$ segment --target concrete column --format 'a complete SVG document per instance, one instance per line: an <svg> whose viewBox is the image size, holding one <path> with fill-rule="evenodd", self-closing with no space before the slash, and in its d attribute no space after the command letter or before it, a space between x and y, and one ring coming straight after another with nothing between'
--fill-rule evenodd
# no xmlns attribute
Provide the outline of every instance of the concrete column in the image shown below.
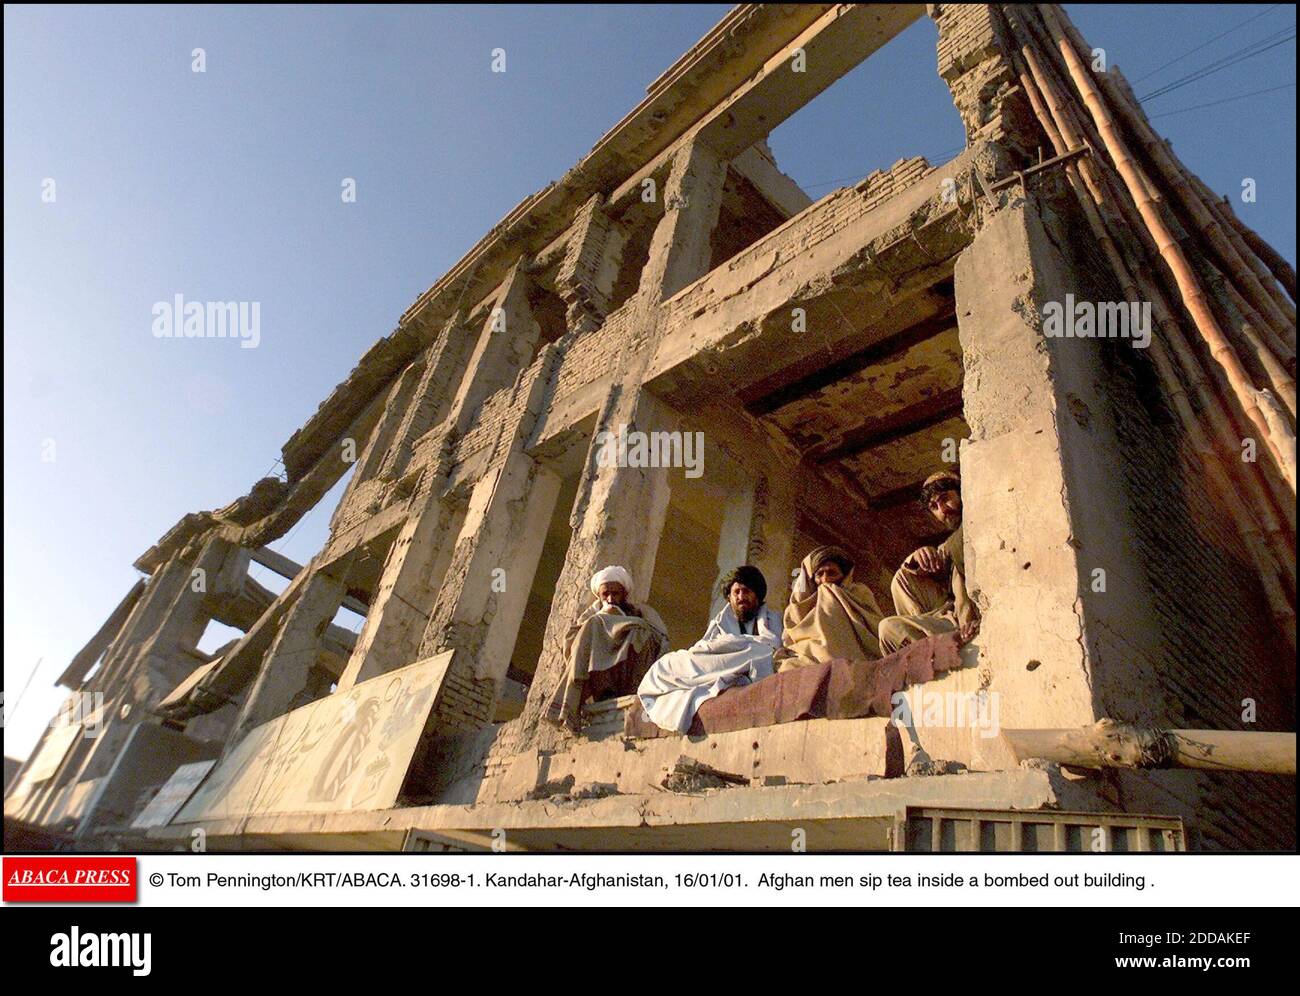
<svg viewBox="0 0 1300 996"><path fill-rule="evenodd" d="M138 602L145 592L146 582L141 578L133 586L91 639L75 657L56 683L73 691L80 686L91 669L108 650L121 632Z"/></svg>
<svg viewBox="0 0 1300 996"><path fill-rule="evenodd" d="M1111 408L1100 366L1101 350L1132 349L1127 341L1046 337L1041 330L1043 307L1050 302L1098 299L1084 271L1061 255L1070 238L1067 226L1034 198L1016 202L993 215L956 263L955 292L965 370L963 407L972 432L961 453L967 575L969 587L983 614L978 657L990 690L1000 695L1000 723L1006 727L1068 727L1089 724L1102 713L1097 690L1104 660L1114 657L1111 674L1127 669L1138 688L1146 684L1139 665L1158 628L1139 561L1127 551L1132 538ZM1147 695L1130 698L1124 719L1137 720L1154 704ZM1105 591L1096 591L1094 569L1105 569Z"/></svg>
<svg viewBox="0 0 1300 996"><path fill-rule="evenodd" d="M587 201L574 219L570 240L556 275L556 287L566 306L566 320L570 333L580 334L597 329L608 313L624 239L617 225L613 224L604 210L602 196L596 193Z"/></svg>
<svg viewBox="0 0 1300 996"><path fill-rule="evenodd" d="M662 193L665 213L656 228L638 292L646 305L655 305L671 297L683 288L708 273L712 255L711 238L719 216L727 165L704 143L697 140L684 147L675 157Z"/></svg>
<svg viewBox="0 0 1300 996"><path fill-rule="evenodd" d="M452 393L464 378L466 361L474 338L464 326L462 315L458 312L445 324L438 337L428 351L425 367L414 397L405 412L395 438L388 448L379 471L379 477L394 480L401 476L410 461L414 443L444 417L453 399Z"/></svg>
<svg viewBox="0 0 1300 996"><path fill-rule="evenodd" d="M397 378L388 392L383 411L357 459L358 466L349 484L349 493L362 481L377 475L393 443L397 440L410 412L413 408L429 371L422 361L410 364ZM340 508L347 502L346 494Z"/></svg>
<svg viewBox="0 0 1300 996"><path fill-rule="evenodd" d="M491 678L498 683L504 679L561 484L560 478L517 449L476 485L450 568L432 613L420 656L427 656L448 649L459 650L475 661L476 679Z"/></svg>
<svg viewBox="0 0 1300 996"><path fill-rule="evenodd" d="M419 657L420 642L429 619L429 613L446 573L466 514L453 503L432 494L411 512L389 550L378 587L372 599L367 618L338 686L340 692L349 689L358 682L415 662Z"/></svg>
<svg viewBox="0 0 1300 996"><path fill-rule="evenodd" d="M55 774L44 783L38 808L28 812L39 823L58 790L77 782L106 775L134 726L150 717L148 710L202 662L195 649L211 616L206 604L238 583L242 589L242 572L247 573L248 552L219 537L211 536L200 545L194 544L157 569L123 627L104 654L102 665L83 690L87 694L102 696L102 726L94 737L79 737L69 749Z"/></svg>
<svg viewBox="0 0 1300 996"><path fill-rule="evenodd" d="M796 485L789 474L761 475L755 483L747 561L761 570L768 584L767 605L779 613L783 611L789 596L791 570L797 566L796 553L793 548L797 514L796 505Z"/></svg>
<svg viewBox="0 0 1300 996"><path fill-rule="evenodd" d="M302 704L303 692L313 685L312 672L321 653L323 635L331 623L346 594L346 584L317 570L307 580L296 602L288 609L283 622L265 657L259 674L253 685L227 742L227 753L252 729Z"/></svg>
<svg viewBox="0 0 1300 996"><path fill-rule="evenodd" d="M455 668L473 682L492 681L494 695L506 673L562 481L525 452L525 445L546 405L550 380L559 359L554 345L545 348L543 361L531 379L520 383L513 418L484 474L475 485L451 561L431 612L419 653L422 658L449 649L459 651Z"/></svg>
<svg viewBox="0 0 1300 996"><path fill-rule="evenodd" d="M604 433L618 433L623 425L630 431L674 430L676 419L672 412L641 385L658 339L659 303L708 272L711 257L710 240L719 216L726 165L704 142L692 141L676 154L663 193L665 214L656 227L634 305L644 344L639 350L629 350L621 357L619 371L601 412L571 519L574 532L557 584L539 663L521 719L526 737L555 735L538 731L538 722L566 664L563 654L563 635L591 599L588 583L593 572L613 562L627 567L634 578L633 601L646 599L670 497L668 471L663 468L602 467L597 464Z"/></svg>
<svg viewBox="0 0 1300 996"><path fill-rule="evenodd" d="M734 486L729 489L721 510L721 522L718 548L716 556L717 572L711 594L710 619L720 610L726 601L720 587L722 578L737 566L748 563L751 527L753 522L755 491L752 482L746 484L737 479Z"/></svg>
<svg viewBox="0 0 1300 996"><path fill-rule="evenodd" d="M458 432L464 432L477 419L480 406L491 394L511 384L532 358L540 335L540 328L533 316L527 298L529 279L522 271L522 260L511 271L503 283L467 364L465 377L454 400L450 416Z"/></svg>
<svg viewBox="0 0 1300 996"><path fill-rule="evenodd" d="M591 575L608 564L620 564L628 568L634 580L633 601L645 601L653 575L655 559L664 525L670 497L669 470L662 468L599 467L593 447L570 521L574 534L557 582L538 667L523 714L526 725L535 725L565 666L562 638L577 616L593 600L588 586ZM629 431L672 430L672 414L648 392L640 391L630 411ZM616 432L620 419L615 415L601 421L601 431ZM613 412L628 412L627 406L613 405ZM617 387L610 400L617 400Z"/></svg>

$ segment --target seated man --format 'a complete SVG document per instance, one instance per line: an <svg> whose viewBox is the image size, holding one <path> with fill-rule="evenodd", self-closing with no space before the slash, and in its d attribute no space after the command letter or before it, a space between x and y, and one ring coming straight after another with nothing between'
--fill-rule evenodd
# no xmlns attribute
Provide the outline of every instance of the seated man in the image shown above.
<svg viewBox="0 0 1300 996"><path fill-rule="evenodd" d="M876 633L882 613L870 588L853 580L854 563L845 551L836 546L823 546L812 551L803 561L794 582L784 617L783 647L775 656L779 672L839 658L855 660L875 660L882 656Z"/></svg>
<svg viewBox="0 0 1300 996"><path fill-rule="evenodd" d="M897 615L882 620L879 631L880 643L885 653L891 653L916 640L956 630L961 643L967 642L977 634L979 625L978 611L966 592L961 524L962 508L959 476L953 471L941 471L928 477L922 488L921 502L938 521L953 531L939 547L920 547L907 557L893 578L891 592Z"/></svg>
<svg viewBox="0 0 1300 996"><path fill-rule="evenodd" d="M747 565L736 568L725 577L721 589L728 602L713 619L702 638L688 650L673 651L658 660L641 682L637 692L648 717L660 728L681 733L689 731L700 705L731 687L749 684L773 674L772 655L781 645L782 625L780 616L764 604L767 588L765 578L757 568Z"/></svg>
<svg viewBox="0 0 1300 996"><path fill-rule="evenodd" d="M565 646L568 668L548 707L545 719L556 725L563 724L577 732L582 702L589 700L597 701L634 693L651 664L667 650L668 640L665 626L656 612L648 606L636 606L630 600L632 580L628 571L620 566L610 566L596 573L591 579L590 588L597 600L584 611L566 635Z"/></svg>

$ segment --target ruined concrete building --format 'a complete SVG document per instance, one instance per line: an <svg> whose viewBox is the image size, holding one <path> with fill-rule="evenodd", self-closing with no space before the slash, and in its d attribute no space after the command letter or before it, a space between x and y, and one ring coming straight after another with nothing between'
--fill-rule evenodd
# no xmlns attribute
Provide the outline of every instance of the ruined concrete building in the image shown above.
<svg viewBox="0 0 1300 996"><path fill-rule="evenodd" d="M60 678L78 704L47 732L6 797L6 817L86 848L369 849L786 850L801 832L809 850L1078 848L1087 827L1109 828L1108 849L1294 847L1294 780L1283 776L1183 770L1086 770L1023 757L997 729L919 718L909 736L882 715L847 711L817 690L798 720L688 736L638 736L632 700L599 703L576 735L538 721L564 667L562 636L589 599L588 578L606 563L626 564L680 647L702 633L722 570L755 563L771 581L770 606L786 604L791 568L816 543L847 546L884 606L896 564L935 531L915 499L922 479L947 459L961 465L967 573L984 625L955 668L921 687L953 701L996 702L1000 730L1077 730L1107 719L1151 729L1294 731L1294 272L1155 136L1118 70L1097 71L1061 9L1045 5L739 5L686 53L564 178L523 201L403 314L282 448L284 471L221 509L186 515L135 562L144 575ZM938 65L966 129L966 151L941 166L913 157L813 202L776 164L765 140L772 129L920 17L938 26ZM1150 303L1154 318L1149 349L1124 340L1050 335L1044 313L1068 301ZM604 465L597 438L624 430L705 433L704 470ZM303 567L267 549L351 471L324 548ZM196 645L214 618L244 635L212 656ZM253 561L290 579L277 596L248 577ZM333 622L341 606L366 616L358 636Z"/></svg>

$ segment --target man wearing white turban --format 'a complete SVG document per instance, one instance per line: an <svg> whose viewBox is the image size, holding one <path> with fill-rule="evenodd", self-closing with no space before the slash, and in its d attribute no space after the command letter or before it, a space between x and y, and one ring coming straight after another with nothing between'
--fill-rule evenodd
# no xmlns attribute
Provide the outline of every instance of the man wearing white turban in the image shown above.
<svg viewBox="0 0 1300 996"><path fill-rule="evenodd" d="M629 599L634 585L630 574L623 566L613 565L600 570L591 578L590 586L596 601L582 613L566 635L565 648L568 667L548 706L546 720L578 731L582 703L588 700L598 701L634 693L651 664L668 649L667 630L658 614L648 605L637 606Z"/></svg>

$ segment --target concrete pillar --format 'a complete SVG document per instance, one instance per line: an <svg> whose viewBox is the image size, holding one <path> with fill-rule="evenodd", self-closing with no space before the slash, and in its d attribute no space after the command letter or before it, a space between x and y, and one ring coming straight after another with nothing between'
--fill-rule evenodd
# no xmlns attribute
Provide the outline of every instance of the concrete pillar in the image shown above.
<svg viewBox="0 0 1300 996"><path fill-rule="evenodd" d="M683 288L708 272L712 255L711 238L719 216L727 165L704 143L697 140L684 147L675 157L662 193L665 213L656 228L638 292L644 305L653 306L671 297Z"/></svg>
<svg viewBox="0 0 1300 996"><path fill-rule="evenodd" d="M1000 723L1007 727L1070 727L1090 723L1100 715L1097 681L1104 661L1131 671L1140 686L1140 662L1157 629L1140 562L1127 552L1132 534L1117 455L1124 452L1116 437L1099 363L1100 350L1132 348L1127 341L1046 337L1041 330L1042 309L1050 302L1097 299L1099 291L1085 286L1086 272L1061 255L1070 238L1067 226L1034 198L1016 202L993 215L956 263L955 294L965 368L963 408L972 432L961 453L967 575L970 589L983 613L978 656L990 689L1000 694ZM1150 705L1136 696L1125 719L1137 720ZM1094 570L1105 569L1105 591L1096 590Z"/></svg>
<svg viewBox="0 0 1300 996"><path fill-rule="evenodd" d="M421 652L422 658L447 649L459 650L475 661L476 678L504 679L560 487L560 478L518 449L476 484L454 556L432 614Z"/></svg>
<svg viewBox="0 0 1300 996"><path fill-rule="evenodd" d="M340 692L349 689L358 682L415 662L419 657L420 642L429 619L428 613L441 586L466 514L452 502L430 493L409 514L388 552L379 584L372 598L367 618L338 686Z"/></svg>
<svg viewBox="0 0 1300 996"><path fill-rule="evenodd" d="M400 427L388 448L379 471L379 477L394 480L403 474L411 458L414 442L435 426L446 414L453 400L452 393L464 378L466 361L474 338L464 326L462 316L458 311L444 326L428 352L424 369L413 400L406 408Z"/></svg>
<svg viewBox="0 0 1300 996"><path fill-rule="evenodd" d="M480 406L493 393L510 385L531 360L540 335L540 328L533 316L527 298L529 279L522 271L522 259L511 271L502 284L467 364L465 376L453 403L450 416L457 431L464 433L477 418Z"/></svg>
<svg viewBox="0 0 1300 996"><path fill-rule="evenodd" d="M745 483L738 479L730 488L720 510L721 518L719 541L716 557L717 572L711 594L710 619L720 610L726 601L721 589L722 578L737 566L748 563L751 528L753 523L755 490L752 482Z"/></svg>
<svg viewBox="0 0 1300 996"><path fill-rule="evenodd" d="M466 684L479 686L479 693L471 697L476 709L490 702L504 680L561 485L561 479L524 451L526 443L545 408L550 379L560 358L554 345L545 347L542 363L533 370L532 378L519 382L512 423L506 429L484 475L475 484L453 554L429 618L418 656L425 657L450 649L458 652L451 668Z"/></svg>
<svg viewBox="0 0 1300 996"><path fill-rule="evenodd" d="M669 471L664 468L633 468L597 467L593 448L570 522L574 533L558 579L540 659L524 714L526 722L536 722L565 665L562 648L564 633L592 599L588 584L592 573L609 564L622 564L634 578L633 602L645 600L653 576L655 559L667 512L670 494ZM671 413L648 392L639 392L628 423L629 431L672 430ZM617 431L617 424L607 419L602 422L602 431Z"/></svg>
<svg viewBox="0 0 1300 996"><path fill-rule="evenodd" d="M783 611L789 596L791 571L796 565L796 553L793 548L797 514L796 503L796 483L788 473L761 474L755 482L746 561L760 569L768 583L767 605L779 613Z"/></svg>
<svg viewBox="0 0 1300 996"><path fill-rule="evenodd" d="M577 213L572 226L570 239L556 276L556 287L566 306L566 319L569 333L580 334L598 329L608 313L625 237L604 211L602 195L596 194L591 197Z"/></svg>
<svg viewBox="0 0 1300 996"><path fill-rule="evenodd" d="M392 445L396 442L409 414L413 410L420 389L429 371L421 361L409 365L397 378L388 392L383 412L357 460L358 466L348 486L349 495L359 482L375 476L380 471ZM344 508L348 498L346 494L338 508Z"/></svg>
<svg viewBox="0 0 1300 996"><path fill-rule="evenodd" d="M80 686L89 672L116 640L145 591L146 583L141 578L133 586L91 639L75 657L56 683L70 689L75 689Z"/></svg>
<svg viewBox="0 0 1300 996"><path fill-rule="evenodd" d="M211 617L208 600L219 598L238 584L241 591L249 552L219 537L211 536L181 551L156 570L123 627L104 654L101 667L82 690L88 695L102 696L101 724L93 736L77 737L54 775L43 784L42 797L29 817L39 823L58 790L79 782L105 776L134 726L149 717L149 710L202 662L195 649Z"/></svg>
<svg viewBox="0 0 1300 996"><path fill-rule="evenodd" d="M674 430L676 415L641 386L658 338L658 305L683 287L707 273L711 257L710 240L719 216L726 166L710 148L698 141L686 145L676 154L663 193L665 213L655 230L634 305L644 345L623 354L614 384L599 415L571 519L574 534L559 577L536 674L521 718L526 738L538 735L538 722L566 664L563 655L563 635L591 599L588 583L593 572L614 562L628 568L634 580L633 601L646 599L670 498L668 471L663 468L600 467L597 460L606 433L618 434L623 425L630 431Z"/></svg>
<svg viewBox="0 0 1300 996"><path fill-rule="evenodd" d="M98 828L126 828L143 808L142 801L150 789L160 788L181 765L196 761L213 759L219 754L220 744L201 742L153 722L141 722L132 726L130 733L108 772L87 804L77 831L78 836L90 835Z"/></svg>
<svg viewBox="0 0 1300 996"><path fill-rule="evenodd" d="M346 583L317 570L307 580L300 595L286 613L284 620L265 657L259 674L253 685L227 742L227 754L252 729L303 704L304 690L312 687L314 670L322 648L322 637L332 621L346 594Z"/></svg>

